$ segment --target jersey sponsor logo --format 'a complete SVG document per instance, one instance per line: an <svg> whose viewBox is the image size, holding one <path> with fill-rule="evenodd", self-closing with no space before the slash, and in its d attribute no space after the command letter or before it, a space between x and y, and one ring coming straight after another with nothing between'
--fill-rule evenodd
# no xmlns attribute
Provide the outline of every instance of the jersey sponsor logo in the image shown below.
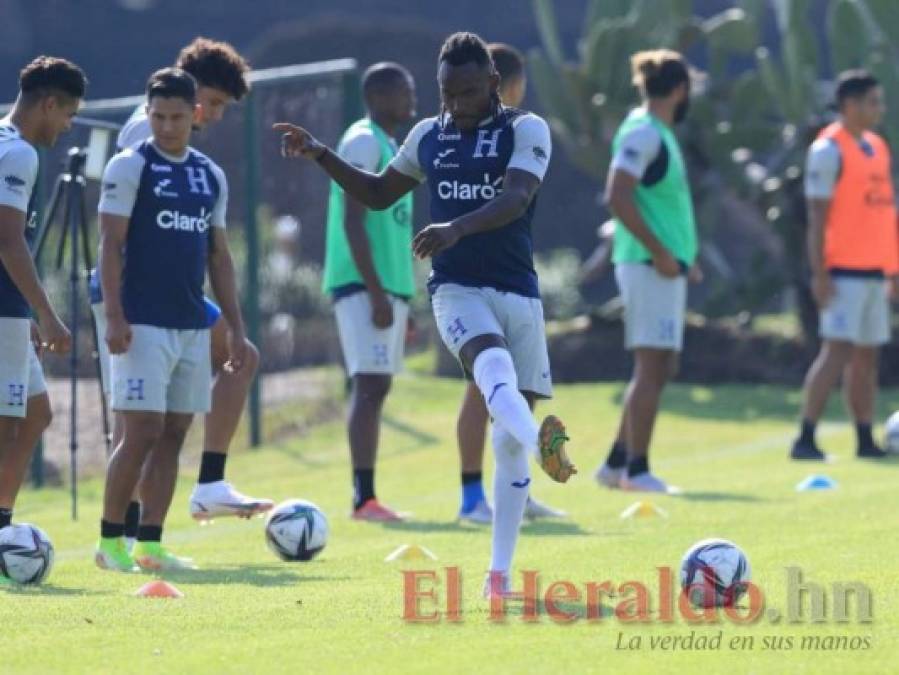
<svg viewBox="0 0 899 675"><path fill-rule="evenodd" d="M393 208L392 213L393 218L398 225L404 226L409 225L411 219L409 210L405 204L398 204Z"/></svg>
<svg viewBox="0 0 899 675"><path fill-rule="evenodd" d="M172 185L172 179L161 179L153 189L154 194L158 197L178 198L179 194L168 188Z"/></svg>
<svg viewBox="0 0 899 675"><path fill-rule="evenodd" d="M485 173L483 184L471 184L458 181L442 181L438 183L438 195L441 200L459 200L463 201L476 200L490 201L502 192L503 175L491 181L489 173Z"/></svg>
<svg viewBox="0 0 899 675"><path fill-rule="evenodd" d="M453 141L457 141L461 140L461 132L449 134L440 132L437 137L439 142Z"/></svg>
<svg viewBox="0 0 899 675"><path fill-rule="evenodd" d="M160 172L171 173L173 170L172 165L151 163L150 165L151 171L156 172Z"/></svg>
<svg viewBox="0 0 899 675"><path fill-rule="evenodd" d="M473 158L480 158L484 157L493 158L499 156L497 151L499 138L502 128L491 131L484 129L479 130Z"/></svg>
<svg viewBox="0 0 899 675"><path fill-rule="evenodd" d="M637 160L639 157L639 153L635 148L625 147L622 151L624 157L630 160Z"/></svg>
<svg viewBox="0 0 899 675"><path fill-rule="evenodd" d="M540 146L535 146L532 148L534 157L537 161L543 162L547 162L547 154L545 149Z"/></svg>
<svg viewBox="0 0 899 675"><path fill-rule="evenodd" d="M26 186L26 181L20 177L12 174L4 176L4 181L7 186L12 189L20 188Z"/></svg>
<svg viewBox="0 0 899 675"><path fill-rule="evenodd" d="M460 168L460 164L448 162L444 163L443 160L451 154L456 152L455 148L450 148L438 153L436 158L433 161L434 168Z"/></svg>
<svg viewBox="0 0 899 675"><path fill-rule="evenodd" d="M212 193L208 179L208 175L204 167L185 166L191 193L196 194L211 195Z"/></svg>
<svg viewBox="0 0 899 675"><path fill-rule="evenodd" d="M176 210L165 210L158 212L156 220L157 224L161 229L203 233L209 228L211 213L206 211L205 207L202 207L198 216L192 216L180 212Z"/></svg>
<svg viewBox="0 0 899 675"><path fill-rule="evenodd" d="M7 402L7 406L14 407L24 407L25 403L25 385L20 383L9 383L7 391L8 395Z"/></svg>

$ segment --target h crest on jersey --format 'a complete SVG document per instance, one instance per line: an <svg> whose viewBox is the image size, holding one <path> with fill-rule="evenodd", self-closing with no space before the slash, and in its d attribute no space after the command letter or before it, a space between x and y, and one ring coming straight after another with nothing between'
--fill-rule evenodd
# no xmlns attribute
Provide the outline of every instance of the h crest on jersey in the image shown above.
<svg viewBox="0 0 899 675"><path fill-rule="evenodd" d="M200 194L208 196L212 194L207 173L205 168L201 166L186 166L185 169L187 173L188 181L191 193L196 194Z"/></svg>
<svg viewBox="0 0 899 675"><path fill-rule="evenodd" d="M475 147L473 158L480 158L485 157L493 158L498 157L498 147L500 135L503 129L498 128L493 130L481 129L478 132L478 136Z"/></svg>

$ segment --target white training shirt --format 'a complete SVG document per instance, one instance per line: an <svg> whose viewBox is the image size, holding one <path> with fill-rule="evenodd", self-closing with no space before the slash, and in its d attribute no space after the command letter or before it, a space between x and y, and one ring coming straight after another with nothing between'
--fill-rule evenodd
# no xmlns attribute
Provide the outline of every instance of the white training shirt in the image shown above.
<svg viewBox="0 0 899 675"><path fill-rule="evenodd" d="M138 192L141 178L146 162L144 156L133 147L129 147L114 156L107 165L103 175L100 202L98 208L98 212L121 216L131 217ZM220 191L209 222L213 226L224 228L226 224L226 216L228 196L228 186L225 174L219 166L207 158L210 168L219 184ZM171 162L177 163L184 162L190 152L199 152L190 148L180 157L174 157L165 153L154 144L154 149Z"/></svg>
<svg viewBox="0 0 899 675"><path fill-rule="evenodd" d="M152 132L149 121L145 110L145 106L142 104L135 110L120 131L117 140L117 147L121 150L138 144L146 140L152 136Z"/></svg>
<svg viewBox="0 0 899 675"><path fill-rule="evenodd" d="M643 178L647 169L658 156L662 147L662 138L660 133L654 125L648 122L631 129L621 138L619 148L612 159L610 170L613 173L618 170L622 171L639 180Z"/></svg>
<svg viewBox="0 0 899 675"><path fill-rule="evenodd" d="M372 130L359 125L352 128L342 140L337 149L337 154L343 159L358 169L370 172L376 172L381 160L381 148L378 139ZM396 143L390 138L391 147L396 151Z"/></svg>
<svg viewBox="0 0 899 675"><path fill-rule="evenodd" d="M507 168L527 171L542 181L545 175L551 154L551 137L548 125L542 118L532 113L527 113L514 119L512 125L514 132L514 146ZM419 122L410 132L395 157L390 164L391 168L420 182L425 180L426 176L418 160L418 147L423 137L434 128L436 118L432 117Z"/></svg>
<svg viewBox="0 0 899 675"><path fill-rule="evenodd" d="M39 161L37 152L34 147L22 138L20 132L8 119L0 120L0 204L19 210L27 215L29 202L37 178Z"/></svg>
<svg viewBox="0 0 899 675"><path fill-rule="evenodd" d="M833 195L835 185L838 179L841 165L841 156L839 147L833 139L827 138L819 138L811 146L807 154L804 183L805 194L807 199L830 199Z"/></svg>

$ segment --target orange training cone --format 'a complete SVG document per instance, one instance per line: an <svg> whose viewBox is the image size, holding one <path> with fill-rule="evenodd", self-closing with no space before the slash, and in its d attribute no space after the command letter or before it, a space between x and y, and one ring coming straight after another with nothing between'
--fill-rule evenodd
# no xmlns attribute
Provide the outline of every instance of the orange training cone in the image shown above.
<svg viewBox="0 0 899 675"><path fill-rule="evenodd" d="M146 584L136 591L134 595L138 597L157 598L183 598L185 595L172 585L162 580L156 580Z"/></svg>

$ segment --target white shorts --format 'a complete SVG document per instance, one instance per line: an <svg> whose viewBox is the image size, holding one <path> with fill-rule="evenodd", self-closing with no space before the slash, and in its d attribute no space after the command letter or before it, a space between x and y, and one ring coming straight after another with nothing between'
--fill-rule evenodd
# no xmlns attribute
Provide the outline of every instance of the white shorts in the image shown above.
<svg viewBox="0 0 899 675"><path fill-rule="evenodd" d="M822 311L820 317L820 334L823 339L849 342L857 345L868 346L882 345L890 341L890 313L887 282L883 279L834 276L832 279L834 294L827 306Z"/></svg>
<svg viewBox="0 0 899 675"><path fill-rule="evenodd" d="M167 329L148 325L132 324L132 343L125 354L113 354L111 360L112 406L115 411L135 411L189 413L207 413L211 405L211 384L210 341L208 329L186 330Z"/></svg>
<svg viewBox="0 0 899 675"><path fill-rule="evenodd" d="M434 315L443 342L458 360L460 351L471 339L481 335L494 334L504 337L513 360L520 390L532 392L544 398L552 397L552 384L542 304L540 299L488 288L467 287L455 284L441 284L431 298Z"/></svg>
<svg viewBox="0 0 899 675"><path fill-rule="evenodd" d="M686 308L687 282L686 277L666 278L662 276L650 265L639 263L625 263L616 265L615 274L624 307L625 345L627 349L650 348L675 351L682 350Z"/></svg>
<svg viewBox="0 0 899 675"><path fill-rule="evenodd" d="M372 310L369 292L357 292L340 299L334 304L339 336L347 372L351 377L357 374L384 374L393 375L401 372L403 359L405 339L409 310L407 301L388 295L393 311L394 322L388 329L377 329L372 322Z"/></svg>
<svg viewBox="0 0 899 675"><path fill-rule="evenodd" d="M46 392L47 386L43 376L42 368L31 341L31 319L0 317L0 393L0 416L20 418L26 417L28 399Z"/></svg>
<svg viewBox="0 0 899 675"><path fill-rule="evenodd" d="M102 390L106 397L110 399L111 393L111 356L105 338L107 325L103 303L96 303L91 305L91 309L93 314L97 335L97 349L100 368L100 374Z"/></svg>

